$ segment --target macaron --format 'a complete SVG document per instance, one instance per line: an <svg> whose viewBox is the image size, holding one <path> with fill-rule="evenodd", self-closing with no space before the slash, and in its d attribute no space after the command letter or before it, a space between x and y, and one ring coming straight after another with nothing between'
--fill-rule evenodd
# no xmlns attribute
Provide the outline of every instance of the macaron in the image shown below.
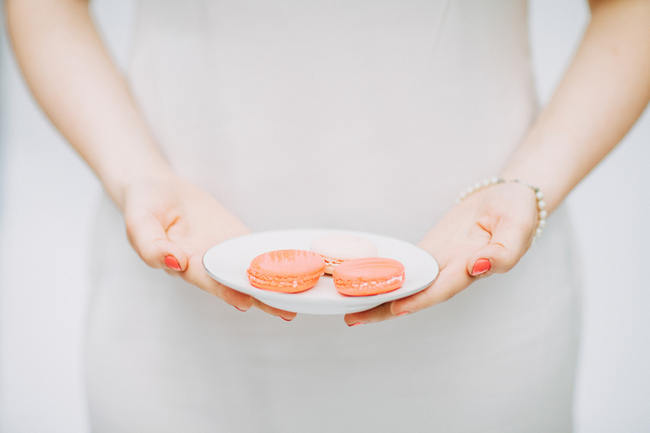
<svg viewBox="0 0 650 433"><path fill-rule="evenodd" d="M403 284L405 277L405 270L403 264L396 260L388 258L364 258L360 259L346 260L335 268L333 275L334 283L338 292L347 296L363 296L374 295L389 292L400 288Z"/></svg>
<svg viewBox="0 0 650 433"><path fill-rule="evenodd" d="M288 293L297 293L313 288L324 273L325 264L321 256L313 252L301 250L275 250L259 255L253 259L247 271L249 282L255 287L265 290Z"/></svg>
<svg viewBox="0 0 650 433"><path fill-rule="evenodd" d="M311 250L321 255L325 263L325 274L332 274L335 268L346 260L371 257L376 257L378 253L377 248L374 243L367 239L361 237L340 233L342 234L333 234L327 235L314 239L311 245Z"/></svg>

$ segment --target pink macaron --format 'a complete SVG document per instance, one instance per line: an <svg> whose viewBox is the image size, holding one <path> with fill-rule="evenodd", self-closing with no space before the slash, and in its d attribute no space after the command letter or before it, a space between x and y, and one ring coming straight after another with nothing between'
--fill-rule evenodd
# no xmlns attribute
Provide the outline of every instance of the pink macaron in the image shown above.
<svg viewBox="0 0 650 433"><path fill-rule="evenodd" d="M361 258L376 257L378 254L377 248L374 243L367 239L360 237L343 233L334 233L313 239L310 250L321 255L326 264L325 271L326 274L333 274L335 268L342 263L348 260Z"/></svg>

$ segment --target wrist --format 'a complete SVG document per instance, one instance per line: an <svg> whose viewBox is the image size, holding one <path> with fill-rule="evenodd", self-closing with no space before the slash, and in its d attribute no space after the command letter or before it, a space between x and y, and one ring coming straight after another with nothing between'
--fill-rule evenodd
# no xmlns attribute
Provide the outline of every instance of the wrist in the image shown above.
<svg viewBox="0 0 650 433"><path fill-rule="evenodd" d="M547 212L549 213L559 205L564 196L558 174L553 168L528 160L513 161L509 164L500 172L499 176L508 180L517 180L522 183L537 188L543 192Z"/></svg>
<svg viewBox="0 0 650 433"><path fill-rule="evenodd" d="M523 182L540 188L544 193L548 213L552 212L563 200L580 178L576 171L576 166L580 164L580 155L571 151L575 148L573 140L565 134L551 134L545 130L534 127L511 156L506 165L499 174L502 178L511 179L519 179Z"/></svg>
<svg viewBox="0 0 650 433"><path fill-rule="evenodd" d="M115 203L121 211L124 209L125 199L129 190L135 186L147 183L153 183L166 182L176 176L171 167L160 155L151 155L147 158L140 159L136 164L134 159L113 165L113 169L102 171L98 169L98 174L107 193Z"/></svg>

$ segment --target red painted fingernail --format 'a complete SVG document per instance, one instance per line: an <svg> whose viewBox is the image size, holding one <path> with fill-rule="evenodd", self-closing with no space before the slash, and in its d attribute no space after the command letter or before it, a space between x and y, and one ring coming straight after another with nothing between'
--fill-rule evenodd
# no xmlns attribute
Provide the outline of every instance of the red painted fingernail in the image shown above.
<svg viewBox="0 0 650 433"><path fill-rule="evenodd" d="M490 270L491 266L491 264L489 260L484 258L480 258L474 263L471 274L473 276L477 276L482 274L485 273Z"/></svg>
<svg viewBox="0 0 650 433"><path fill-rule="evenodd" d="M356 326L362 324L362 322L355 322L347 325L350 327Z"/></svg>
<svg viewBox="0 0 650 433"><path fill-rule="evenodd" d="M164 261L165 265L169 268L176 271L180 271L181 267L177 259L172 255L169 255L165 256Z"/></svg>
<svg viewBox="0 0 650 433"><path fill-rule="evenodd" d="M278 316L283 320L288 322L292 321L292 319L283 317L284 316Z"/></svg>
<svg viewBox="0 0 650 433"><path fill-rule="evenodd" d="M409 313L411 312L406 310L401 312L397 314L396 315L396 316L400 316L408 314L411 314Z"/></svg>
<svg viewBox="0 0 650 433"><path fill-rule="evenodd" d="M235 306L233 304L233 307L242 312L246 312L248 310L244 309L240 308L241 307Z"/></svg>

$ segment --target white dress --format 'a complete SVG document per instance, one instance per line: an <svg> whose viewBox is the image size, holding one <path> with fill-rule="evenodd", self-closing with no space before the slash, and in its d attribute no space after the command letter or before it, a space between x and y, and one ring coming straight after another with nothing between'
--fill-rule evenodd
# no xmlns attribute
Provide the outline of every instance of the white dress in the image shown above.
<svg viewBox="0 0 650 433"><path fill-rule="evenodd" d="M526 5L523 0L490 2L477 0L275 0L140 0L130 73L132 88L162 148L177 171L208 190L254 230L300 227L328 227L372 231L416 242L432 227L466 184L496 174L529 127L536 110L528 47ZM129 248L120 216L106 198L98 214L87 344L87 381L93 433L226 432L230 433L411 432L482 433L569 432L572 428L572 402L580 317L580 301L569 219L562 207L551 217L544 235L511 273L482 280L444 304L396 320L348 328L340 317L302 315L291 324L256 311L242 312L162 271L147 268Z"/></svg>

